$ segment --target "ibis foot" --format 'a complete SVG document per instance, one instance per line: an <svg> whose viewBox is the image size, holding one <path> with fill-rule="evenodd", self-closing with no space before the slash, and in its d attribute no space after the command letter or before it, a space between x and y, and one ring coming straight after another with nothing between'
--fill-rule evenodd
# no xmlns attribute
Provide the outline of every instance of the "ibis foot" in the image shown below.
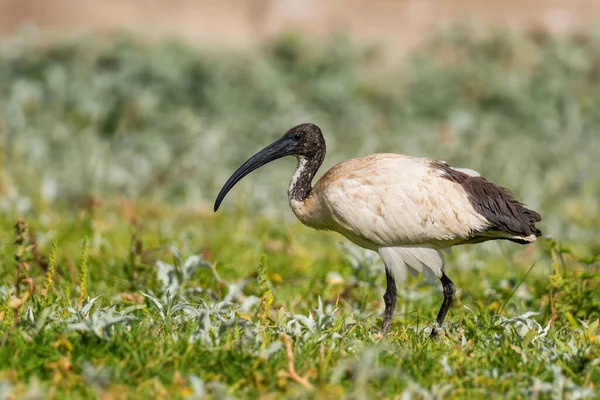
<svg viewBox="0 0 600 400"><path fill-rule="evenodd" d="M445 318L449 308L455 297L456 288L453 282L443 273L440 279L442 283L443 289L444 299L431 332L430 338L436 338L439 334Z"/></svg>
<svg viewBox="0 0 600 400"><path fill-rule="evenodd" d="M395 281L393 277L386 267L386 281L387 287L383 297L385 306L384 316L380 333L383 336L385 336L389 330L395 309L397 300L397 290Z"/></svg>
<svg viewBox="0 0 600 400"><path fill-rule="evenodd" d="M441 327L434 325L429 336L430 339L436 340L440 338L442 334L443 330Z"/></svg>

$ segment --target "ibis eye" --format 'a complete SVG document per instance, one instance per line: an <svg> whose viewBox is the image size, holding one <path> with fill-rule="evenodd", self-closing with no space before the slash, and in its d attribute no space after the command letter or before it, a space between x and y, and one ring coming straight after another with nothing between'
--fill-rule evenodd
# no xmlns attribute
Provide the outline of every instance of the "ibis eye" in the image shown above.
<svg viewBox="0 0 600 400"><path fill-rule="evenodd" d="M302 136L298 133L297 133L293 135L293 139L297 141L299 141L301 137Z"/></svg>

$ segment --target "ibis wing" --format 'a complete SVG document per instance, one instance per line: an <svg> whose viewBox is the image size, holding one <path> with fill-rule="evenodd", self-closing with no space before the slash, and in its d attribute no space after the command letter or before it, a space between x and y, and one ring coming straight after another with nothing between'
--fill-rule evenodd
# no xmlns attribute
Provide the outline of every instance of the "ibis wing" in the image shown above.
<svg viewBox="0 0 600 400"><path fill-rule="evenodd" d="M347 162L359 165L339 165L344 170L333 171L335 179L328 179L326 174L316 186L328 207L334 229L360 245L373 248L426 244L438 248L458 243L472 237L473 233L485 231L491 223L473 208L467 194L460 185L439 175L431 165L431 160L388 154L379 154Z"/></svg>

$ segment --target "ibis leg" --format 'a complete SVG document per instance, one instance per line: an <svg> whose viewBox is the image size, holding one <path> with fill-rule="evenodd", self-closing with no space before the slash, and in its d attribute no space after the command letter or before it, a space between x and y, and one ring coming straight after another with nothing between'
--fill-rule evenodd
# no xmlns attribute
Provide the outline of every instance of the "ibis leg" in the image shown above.
<svg viewBox="0 0 600 400"><path fill-rule="evenodd" d="M393 277L386 267L386 279L387 287L383 297L385 305L384 317L381 330L381 334L385 335L389 330L392 319L396 305L397 299L397 290L395 281Z"/></svg>
<svg viewBox="0 0 600 400"><path fill-rule="evenodd" d="M442 328L443 323L449 308L455 297L456 288L453 282L443 273L440 279L443 287L443 291L444 299L436 319L436 322L432 330L430 337L434 338L438 335L438 330Z"/></svg>

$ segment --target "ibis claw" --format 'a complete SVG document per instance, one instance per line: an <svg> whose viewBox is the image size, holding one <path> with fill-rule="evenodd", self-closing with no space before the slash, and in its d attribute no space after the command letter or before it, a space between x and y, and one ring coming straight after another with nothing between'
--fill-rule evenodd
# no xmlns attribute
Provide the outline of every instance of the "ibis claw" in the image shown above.
<svg viewBox="0 0 600 400"><path fill-rule="evenodd" d="M439 325L438 327L437 324L433 326L431 332L429 336L430 339L436 340L441 338L441 334L443 331L443 330Z"/></svg>

